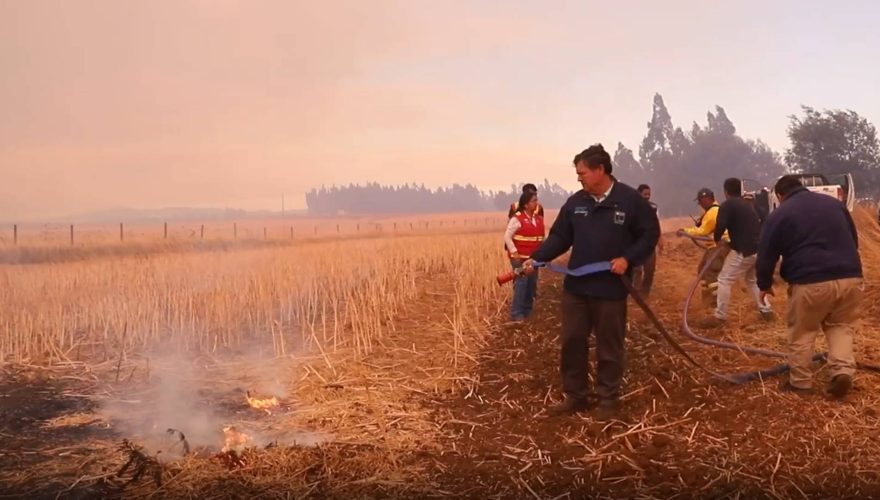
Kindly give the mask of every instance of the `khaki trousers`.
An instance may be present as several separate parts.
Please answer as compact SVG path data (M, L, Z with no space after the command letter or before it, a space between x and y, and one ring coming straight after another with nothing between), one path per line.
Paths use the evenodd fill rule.
M788 291L789 298L787 320L789 339L788 362L791 368L789 382L794 386L800 388L810 388L812 384L811 360L813 356L815 339L820 332L824 332L828 346L828 366L832 377L842 374L853 376L856 364L853 349L853 337L860 314L859 307L862 301L863 287L861 278L849 278L802 285L790 285Z

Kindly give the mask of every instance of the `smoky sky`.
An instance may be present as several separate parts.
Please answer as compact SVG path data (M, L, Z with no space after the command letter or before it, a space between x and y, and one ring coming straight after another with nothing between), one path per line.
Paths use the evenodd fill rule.
M635 151L644 135L654 92L662 93L675 123L687 130L717 104L724 107L742 137L761 138L780 153L787 145L785 126L801 105L855 110L875 123L880 122L880 68L873 62L880 46L879 8L870 2L637 2L325 1L0 1L0 220L31 219L123 207L195 206L278 209L283 192L289 207L303 207L302 193L313 186L370 182L394 183L415 182L433 186L470 182L487 189L507 188L512 183L549 181L576 188L570 158L591 143L601 142L613 151L619 140Z

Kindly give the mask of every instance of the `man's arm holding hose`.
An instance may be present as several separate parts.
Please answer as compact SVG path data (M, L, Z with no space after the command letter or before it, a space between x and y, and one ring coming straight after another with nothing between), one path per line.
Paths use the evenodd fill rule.
M695 227L680 229L679 232L692 236L698 236L703 237L712 236L715 228L718 211L718 207L712 206L703 215L700 225Z
M760 236L756 262L756 271L757 285L761 293L761 301L765 300L766 295L773 295L773 276L776 266L781 254L779 246L780 231L784 230L784 226L779 223L779 217L772 217L777 213L770 216L764 223Z
M566 203L560 210L552 226L546 239L536 251L532 253L531 258L524 262L524 269L531 269L533 261L544 262L549 262L566 252L571 247L573 240L573 228L570 214Z

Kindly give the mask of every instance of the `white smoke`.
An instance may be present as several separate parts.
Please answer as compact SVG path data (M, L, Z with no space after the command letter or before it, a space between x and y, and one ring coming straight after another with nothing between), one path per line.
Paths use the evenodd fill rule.
M275 418L287 411L289 392L286 380L292 380L292 360L258 357L249 352L236 354L234 361L224 363L206 362L204 358L191 358L176 349L150 355L149 383L138 383L134 388L118 393L100 406L100 414L118 434L144 446L148 452L162 460L176 460L185 454L178 432L168 432L173 429L184 435L191 451L219 452L224 442L223 428L230 425L250 436L250 444L256 447L264 447L270 444L312 446L325 441L330 437L300 429L268 430ZM276 396L283 405L269 414L248 407L245 397L246 390L259 397Z

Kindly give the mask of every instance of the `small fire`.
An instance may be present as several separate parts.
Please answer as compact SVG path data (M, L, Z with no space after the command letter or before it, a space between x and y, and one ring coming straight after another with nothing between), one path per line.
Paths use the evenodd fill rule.
M235 451L239 452L252 443L252 439L249 435L239 431L232 425L223 426L224 441L224 445L221 451L224 452Z
M271 409L279 406L279 400L274 396L267 398L262 399L254 397L253 398L248 390L246 393L246 398L248 403L252 408L265 411L271 415Z

